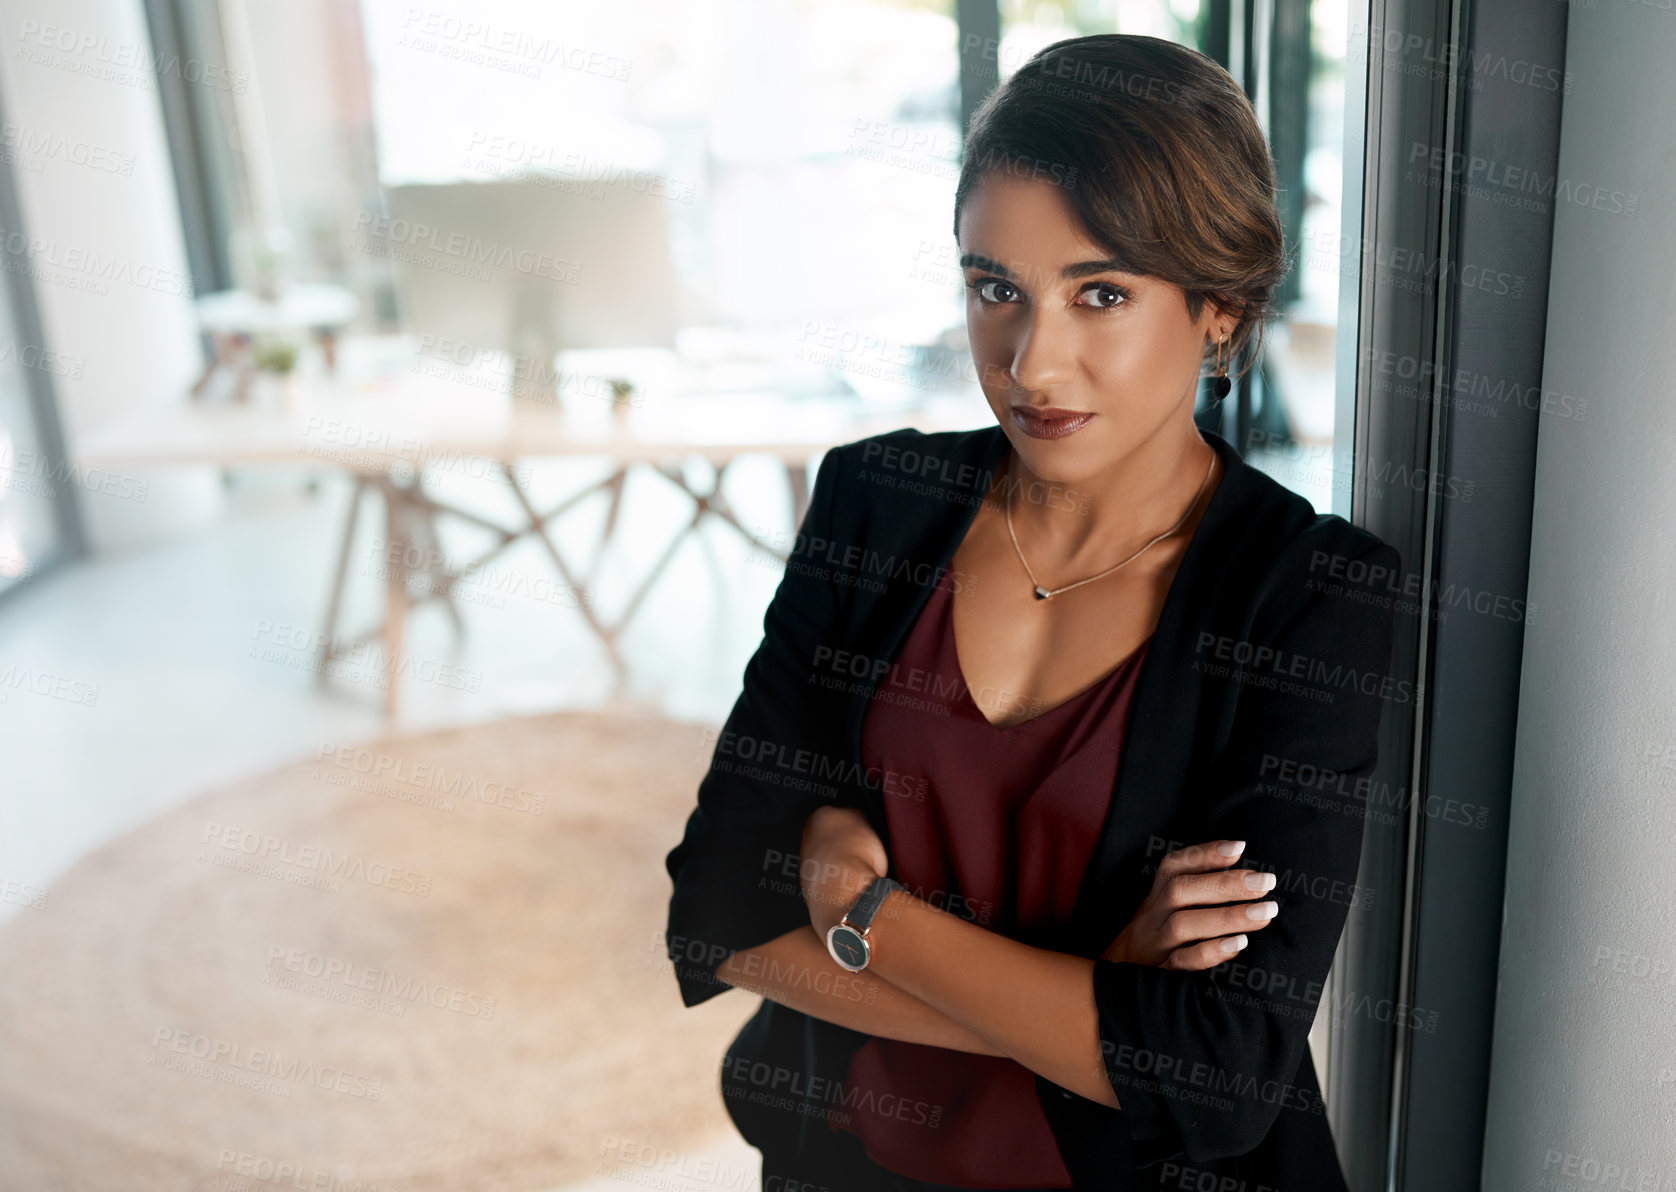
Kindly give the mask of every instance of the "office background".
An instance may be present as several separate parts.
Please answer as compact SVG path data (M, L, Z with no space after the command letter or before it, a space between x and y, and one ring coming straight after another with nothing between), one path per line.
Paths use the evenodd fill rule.
M137 1187L260 1185L283 1168L399 1187L616 1187L664 1171L698 1188L750 1172L714 1089L713 1057L750 1008L739 994L683 1017L654 939L659 890L605 915L591 877L656 865L698 780L706 735L733 702L822 447L888 425L981 426L948 227L963 126L982 94L1041 46L1112 30L1181 40L1222 61L1252 96L1274 149L1293 270L1264 349L1227 403L1198 415L1283 483L1393 542L1405 557L1395 675L1357 905L1310 1039L1353 1188L1584 1188L1676 1179L1676 966L1664 861L1676 773L1669 533L1676 422L1668 397L1676 166L1663 131L1676 12L1650 0L895 0L726 0L467 4L334 0L0 2L0 792L0 953L9 963L0 1027L0 1167L70 1184L132 1169ZM250 1058L264 1049L338 1075L325 1086ZM643 1008L691 1049L663 1057ZM607 956L599 982L577 979L574 956Z

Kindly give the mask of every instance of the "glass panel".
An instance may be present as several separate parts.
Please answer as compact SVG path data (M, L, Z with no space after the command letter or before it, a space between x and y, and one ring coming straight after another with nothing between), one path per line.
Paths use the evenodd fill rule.
M49 372L74 366L76 362L42 351L39 345L22 343L16 329L8 286L0 285L0 333L6 350L0 350L0 593L27 579L61 547L56 497L56 479L64 474L61 465L45 456L31 401L28 369L43 369Z
M1342 233L1345 111L1345 56L1349 6L1342 0L1313 0L1308 5L1310 39L1301 162L1279 160L1283 178L1290 167L1305 196L1294 227L1287 228L1295 263L1280 321L1269 330L1250 427L1241 446L1248 460L1309 499L1319 512L1331 510L1334 484L1348 479L1334 474L1349 457L1350 427L1335 427L1335 358L1338 329L1340 266L1345 252L1355 247ZM1271 110L1285 99L1284 88L1279 81L1269 88Z

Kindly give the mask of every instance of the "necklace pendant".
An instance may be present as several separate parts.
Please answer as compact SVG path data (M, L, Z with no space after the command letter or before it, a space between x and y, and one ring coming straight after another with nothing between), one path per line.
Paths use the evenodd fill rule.
M1034 587L1034 595L1037 600L1045 600L1049 598L1051 594L1048 590L1039 585Z

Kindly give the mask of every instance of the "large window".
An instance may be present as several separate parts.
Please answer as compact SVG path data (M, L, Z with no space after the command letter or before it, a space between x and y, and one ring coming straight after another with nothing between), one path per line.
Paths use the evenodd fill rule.
M18 302L31 303L31 271L8 264L8 276L0 280L0 594L32 579L74 548L74 518L64 503L73 499L67 488L77 475L67 468L52 424L52 376L79 375L86 362L73 355L53 351L43 343L33 310L18 310ZM0 211L15 211L9 177L0 177ZM16 227L15 219L7 217L5 226ZM0 161L0 171L10 170L8 164Z
M666 195L672 267L682 289L684 324L723 330L731 350L811 366L806 384L892 402L937 388L913 370L922 361L936 381L959 387L964 378L922 351L959 334L964 312L947 234L959 161L957 32L951 0L807 0L794 4L723 0L650 0L632 5L504 0L414 9L406 0L362 0L379 179L385 186L444 181L536 180L578 191L626 178Z
M252 174L272 179L282 223L293 231L294 276L349 285L369 312L401 326L400 288L387 259L357 249L357 230L388 188L465 182L530 181L583 196L623 180L664 195L669 259L646 283L678 287L683 349L775 362L780 390L849 393L874 402L910 405L934 391L974 392L964 351L964 312L949 223L959 162L960 36L952 0L655 0L611 6L580 0L461 0L417 7L402 0L362 0L352 29L323 5L248 8L252 73L268 92L311 99L265 106L263 144L274 159ZM1222 410L1201 413L1253 461L1328 510L1337 480L1333 395L1344 238L1341 212L1347 0L999 0L1001 78L1039 49L1062 38L1109 31L1165 36L1224 60L1254 100L1276 156L1285 231L1296 262L1259 360ZM325 86L299 85L324 69ZM341 46L321 62L319 44Z

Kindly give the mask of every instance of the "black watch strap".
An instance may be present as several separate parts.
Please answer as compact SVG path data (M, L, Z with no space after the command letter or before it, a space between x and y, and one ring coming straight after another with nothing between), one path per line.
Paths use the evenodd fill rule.
M904 888L900 883L886 876L877 876L865 889L841 921L860 932L866 932L885 898L891 890Z

